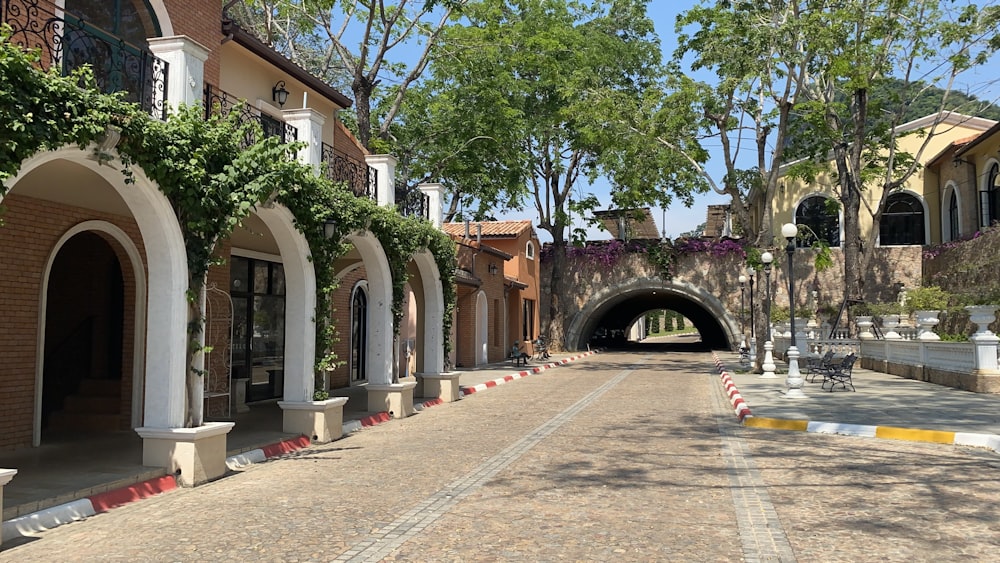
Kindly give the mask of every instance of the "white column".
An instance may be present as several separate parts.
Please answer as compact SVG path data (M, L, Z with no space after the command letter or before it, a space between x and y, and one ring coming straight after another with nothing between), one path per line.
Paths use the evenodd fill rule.
M379 206L387 207L393 207L395 204L395 169L398 161L394 156L386 154L380 155L366 155L365 160L368 165L377 171L378 176L377 181L377 196L376 200Z
M445 189L442 183L425 183L417 185L419 190L428 197L428 218L436 228L440 228L443 221L443 198Z
M185 36L148 38L150 51L169 64L167 83L166 100L170 109L175 110L180 104L193 105L202 102L204 87L204 64L210 52L207 48Z
M308 143L298 154L299 161L313 166L314 170L319 174L322 160L322 134L325 117L318 112L310 108L303 108L299 109L291 109L282 111L283 119L290 125L297 128L297 141Z

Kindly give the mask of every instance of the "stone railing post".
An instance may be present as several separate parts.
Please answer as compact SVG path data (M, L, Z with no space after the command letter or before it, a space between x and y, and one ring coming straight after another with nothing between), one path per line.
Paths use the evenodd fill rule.
M166 100L171 111L175 110L180 105L194 105L202 102L204 87L204 64L209 55L210 50L186 36L152 38L148 40L150 52L169 64L167 84Z

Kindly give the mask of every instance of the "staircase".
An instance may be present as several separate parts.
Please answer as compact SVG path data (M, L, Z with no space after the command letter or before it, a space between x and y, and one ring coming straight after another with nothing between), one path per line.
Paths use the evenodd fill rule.
M49 430L85 432L92 431L116 431L121 429L122 418L120 413L121 403L121 380L105 379L82 379L77 394L66 396L63 405L63 410L51 413L48 426Z

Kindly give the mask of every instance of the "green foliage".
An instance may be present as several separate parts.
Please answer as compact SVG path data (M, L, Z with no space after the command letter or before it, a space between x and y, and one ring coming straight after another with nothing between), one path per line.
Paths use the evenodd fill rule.
M780 306L775 306L772 304L770 312L771 322L777 323L786 322L790 320L790 312L788 308Z
M669 201L673 166L668 151L611 122L624 112L616 101L640 98L659 71L659 49L643 0L554 3L541 0L520 0L512 4L490 0L469 4L463 13L469 24L449 27L442 35L449 52L435 60L424 86L405 102L402 124L418 126L412 169L417 174L431 170L444 173L446 185L474 215L492 214L493 209L522 208L526 200L532 201L540 215L539 226L551 233L556 244L565 241L570 197L579 180L607 175L614 187L611 193L617 207L636 208L647 202ZM574 205L594 209L597 199L573 196ZM409 132L394 132L400 139Z
M873 316L882 317L889 315L899 315L904 312L902 304L897 301L893 301L891 302L882 302L869 304L869 310Z
M121 101L119 96L101 94L97 91L93 75L88 66L79 68L67 76L61 76L55 68L43 73L35 68L39 63L39 51L25 51L10 41L10 28L5 23L0 30L0 122L3 126L0 130L0 195L6 193L7 187L4 182L17 174L23 161L41 150L54 150L69 144L83 148L101 137L108 126L112 125L131 131L134 123L143 121L142 114L136 106Z
M939 287L935 286L929 286L927 287L920 287L906 291L904 305L906 312L911 314L916 311L926 310L927 311L938 311L943 310L949 305L950 295Z
M192 367L204 319L197 300L218 244L263 202L274 198L290 210L296 225L309 244L317 282L316 332L317 372L333 366L337 360L330 352L335 333L331 321L330 294L338 287L332 269L334 261L351 247L344 242L349 234L367 227L379 238L392 268L394 328L398 331L408 259L422 247L431 251L440 272L446 310L442 329L446 348L450 340L451 313L454 307L455 248L450 239L428 223L404 218L333 184L293 158L299 144L282 144L274 137L264 137L257 122L238 123L238 112L205 118L201 107L181 107L165 121L156 120L115 96L96 93L91 75L83 69L66 78L36 70L37 55L27 54L9 43L5 34L0 50L0 115L7 125L0 134L0 180L17 175L21 161L38 151L75 144L83 148L103 134L107 126L114 125L123 132L118 148L126 181L133 182L132 169L137 166L159 187L173 208L186 246L189 281L187 292L191 312L188 327L188 386L200 385L200 373ZM336 226L336 235L328 240L323 231L327 220ZM241 144L248 136L258 140L248 147ZM188 424L201 424L189 414Z

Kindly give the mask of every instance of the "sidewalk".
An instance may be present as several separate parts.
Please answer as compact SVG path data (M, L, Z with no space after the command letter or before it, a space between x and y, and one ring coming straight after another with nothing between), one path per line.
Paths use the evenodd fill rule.
M12 453L0 453L0 467L18 468L18 473L4 491L3 536L6 541L90 516L117 506L176 488L176 482L163 469L141 466L142 441L133 431L91 436L78 436L37 448L26 448ZM282 411L275 402L252 404L250 412L237 416L237 424L227 438L230 470L234 470L311 445L307 438L281 432ZM529 362L527 366L516 366L510 361L459 370L463 397L512 381L551 369L592 354L583 352L570 354L554 354L549 359ZM344 407L344 436L364 428L392 420L387 413L367 412L367 391L363 385L331 391L331 395L349 397ZM414 397L414 407L417 411L444 404L439 398Z
M785 373L779 373L777 379L764 379L757 374L739 373L739 359L736 353L718 352L717 356L735 388L749 410L749 416L759 420L751 421L749 417L744 420L744 425L835 433L865 435L877 433L871 428L933 431L937 433L895 432L893 437L937 437L929 441L945 441L949 433L967 433L993 437L995 445L1000 448L1000 396L975 393L925 382L913 380L855 367L853 371L854 392L838 389L832 392L821 389L820 381L803 383L804 399L785 399ZM779 361L779 370L783 372L788 367Z

